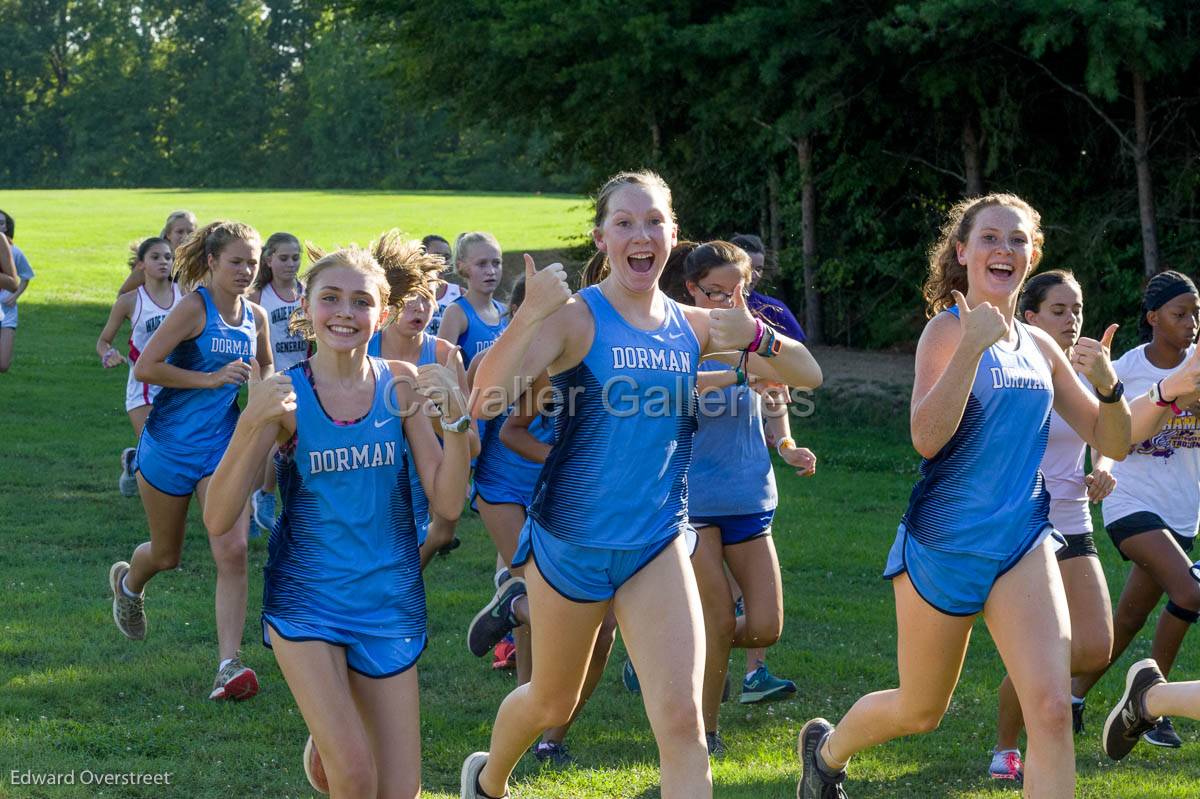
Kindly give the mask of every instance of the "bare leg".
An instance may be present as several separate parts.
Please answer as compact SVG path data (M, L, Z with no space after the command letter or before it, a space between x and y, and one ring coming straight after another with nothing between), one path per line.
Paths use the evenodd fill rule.
M743 591L744 615L737 620L733 642L734 647L759 647L762 652L777 641L782 631L783 613L782 580L777 556L771 536L763 536L742 543L724 547L724 557Z
M248 510L244 508L241 515L230 530L221 535L214 535L210 530L209 541L217 572L215 603L219 661L235 657L240 647L244 632L248 587L247 546L249 522ZM197 486L197 497L203 506L210 478L204 478Z
M564 598L545 582L532 559L525 567L530 613L538 619L533 628L533 671L529 682L514 689L501 703L493 728L487 763L479 775L480 786L489 795L499 797L506 793L508 776L527 749L545 729L564 724L569 720L578 702L599 628L609 608L609 602L579 603Z
M413 667L389 678L375 679L349 671L350 689L371 743L378 779L377 799L417 799L421 789L421 742L417 669Z
M950 616L942 613L925 602L913 588L907 574L902 574L892 580L896 603L898 643L899 688L872 693L859 699L826 740L821 757L832 767L843 766L855 753L898 737L932 731L938 726L948 706L961 672L974 618Z
M700 698L705 646L700 599L682 535L619 589L614 602L615 613L641 684L644 704L659 749L662 799L706 799L712 797L712 781L707 748L702 732Z
M1200 584L1192 576L1190 570L1192 563L1172 536L1164 531L1151 531L1131 537L1123 542L1123 551L1164 590L1170 601L1187 612L1200 611ZM1184 637L1193 625L1164 609L1160 616L1152 644L1151 655L1156 661L1164 676L1169 676Z
M343 648L317 641L292 642L284 639L271 629L269 633L276 659L318 749L333 797L376 797L379 785L375 749L350 687L350 679ZM401 761L403 752L389 753L390 758Z
M1068 799L1074 796L1075 764L1069 696L1071 646L1069 610L1059 570L1048 542L1029 553L994 585L985 607L984 616L1024 710L1028 739L1024 782L1026 799Z
M1080 556L1058 562L1066 593L1071 623L1071 668L1073 674L1089 674L1103 671L1108 665L1113 642L1113 623L1109 595L1102 567L1098 558L1093 556ZM1018 749L1019 735L1024 726L1020 704L1007 674L1000 688L1000 705L997 750Z
M691 562L701 601L705 638L705 654L702 687L702 715L706 734L717 731L720 705L735 628L734 614L730 599L729 583L726 577L720 529L712 525L697 529L699 541Z
M610 609L602 624L588 666L588 671L584 682L579 701L570 719L566 724L546 730L542 737L543 742L563 743L571 727L582 711L588 700L601 681L615 640L617 623L615 616ZM518 657L520 654L520 649L518 644ZM528 630L527 626L519 628Z
M421 546L419 551L422 570L426 567L439 550L452 542L455 530L455 524L431 512L430 517L430 522L425 542Z
M10 369L13 359L15 332L15 328L0 328L0 373L6 372Z
M128 411L128 415L132 426L134 430L136 439L140 439L147 418L152 407L151 405L142 405Z
M1130 571L1113 619L1114 635L1110 663L1117 661L1144 625L1149 615L1157 605L1162 595L1162 590L1150 575L1134 564ZM1083 698L1107 671L1107 667L1090 673L1078 674L1073 680L1072 695Z
M150 529L150 541L143 543L136 548L130 559L130 568L125 579L126 586L131 592L140 593L148 581L159 572L175 568L179 564L185 531L187 511L191 496L179 497L166 494L153 487L138 474L140 493Z
M1147 710L1151 717L1164 716L1180 716L1193 719L1200 719L1200 681L1192 681L1154 686L1147 692L1145 701Z

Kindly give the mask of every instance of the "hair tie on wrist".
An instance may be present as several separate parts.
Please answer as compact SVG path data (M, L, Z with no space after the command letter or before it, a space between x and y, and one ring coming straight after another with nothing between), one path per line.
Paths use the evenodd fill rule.
M757 352L762 341L766 327L761 319L756 319L756 333L750 345L746 348L746 352Z

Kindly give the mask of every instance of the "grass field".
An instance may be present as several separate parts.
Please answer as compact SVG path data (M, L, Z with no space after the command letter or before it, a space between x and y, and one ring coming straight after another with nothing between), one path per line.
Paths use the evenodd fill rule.
M190 207L204 222L218 215L247 220L265 234L281 228L325 245L365 239L393 224L413 233L493 230L507 250L554 251L587 228L587 208L576 198L293 192L80 191L0 193L0 206L18 218L17 240L39 273L23 303L15 364L0 380L0 577L4 596L0 637L0 797L178 797L182 799L312 796L299 761L305 729L271 654L256 641L266 538L252 540L250 608L243 652L262 680L263 694L246 704L215 704L205 699L216 666L212 606L214 570L198 515L194 511L181 569L155 579L147 594L150 634L143 643L127 642L112 626L106 579L109 565L147 537L142 508L116 493L118 454L132 439L122 403L125 371L100 369L92 347L123 275L124 247L132 238L156 232L169 210ZM770 653L772 670L799 682L794 699L768 706L725 705L721 723L730 754L714 766L717 798L782 799L795 795L795 733L814 714L836 720L861 693L895 684L895 628L890 586L878 577L918 465L897 408L853 402L851 386L835 384L817 395L815 416L795 424L796 436L821 457L818 477L803 481L779 470L782 502L775 529L785 582L787 616L783 640ZM464 546L427 570L431 644L420 664L425 795L439 799L457 796L457 774L464 754L484 747L496 707L514 679L465 653L465 624L489 594L494 551L476 516L467 513L459 527ZM955 700L938 733L892 743L856 758L846 791L854 799L998 796L986 777L1001 666L983 624L978 627ZM568 740L581 767L561 774L523 760L513 784L513 798L658 797L655 748L640 703L619 684L620 644L605 679ZM1106 762L1098 748L1098 727L1121 682L1114 670L1092 694L1088 734L1078 740L1079 796L1097 799L1192 799L1200 795L1197 723L1181 720L1182 753L1141 748L1118 767ZM170 787L128 788L83 785L85 773L171 773ZM76 785L40 788L11 784L27 770L36 774L75 773ZM1196 678L1199 649L1193 636L1179 658L1178 678ZM1115 596L1125 575L1110 545L1100 542ZM1119 671L1149 650L1145 634L1122 660Z

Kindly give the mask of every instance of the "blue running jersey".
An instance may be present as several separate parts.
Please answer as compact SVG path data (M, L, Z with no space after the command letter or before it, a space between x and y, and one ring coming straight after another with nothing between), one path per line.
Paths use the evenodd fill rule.
M223 450L227 446L237 422L239 411L237 404L239 385L224 385L217 388L205 389L190 389L163 387L156 397L145 426L157 444L174 451L205 451ZM215 306L208 290L202 286L195 291L205 304L206 323L202 332L194 338L180 342L167 358L166 363L189 371L216 372L234 360L248 361L256 356L257 326L249 301L242 299L242 321L235 327L227 324Z
M288 371L297 398L295 438L277 454L276 465L283 511L271 536L264 585L263 613L294 622L326 626L383 637L413 637L425 634L426 612L410 486L409 461L401 418L389 410L390 371L383 360L371 358L376 384L374 405L365 417L351 424L337 424L327 416L301 364Z
M689 493L688 510L690 518L755 514L774 509L778 504L775 478L763 428L762 399L748 386L733 385L720 390L699 393L697 415L698 428L693 443L693 458L688 474ZM698 366L701 372L728 372L733 368L719 361L705 360Z
M491 347L506 327L509 321L505 313L505 307L493 298L492 305L499 315L499 324L492 326L483 321L464 294L453 302L460 306L467 319L467 326L456 343L461 347L465 366L469 367L472 359Z
M411 449L406 449L407 453L414 518L417 528L419 544L423 544L428 532L429 520L429 503L418 474L415 462L412 457ZM417 363L418 367L429 364L437 363L437 337L423 331L421 348Z
M700 352L699 343L679 304L666 297L666 320L656 331L642 331L629 324L604 296L598 285L578 292L593 316L594 339L582 363L551 378L562 407L556 418L555 443L536 485L529 515L550 534L578 545L616 549L639 549L681 531L687 524L687 476L695 429L695 384Z
M515 496L523 497L522 505L529 506L543 464L526 459L505 445L500 438L500 431L512 408L502 415L488 422L475 467L474 478L474 489L486 502L499 503ZM530 424L529 431L538 441L552 445L554 438L554 420L540 413Z
M1048 527L1049 496L1039 467L1046 449L1053 398L1052 368L1024 323L1016 322L1018 341L1015 350L998 341L983 353L959 428L936 456L922 461L919 481L914 488L902 524L913 538L927 548L950 552L967 553L993 559L1005 559L1029 544ZM958 315L956 306L949 311Z

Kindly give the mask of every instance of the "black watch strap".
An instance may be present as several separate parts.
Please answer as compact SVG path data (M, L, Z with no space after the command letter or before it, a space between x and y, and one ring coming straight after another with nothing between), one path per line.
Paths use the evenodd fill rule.
M1114 404L1120 401L1124 394L1125 386L1119 379L1114 386L1110 395L1104 395L1097 389L1095 392L1098 399L1101 403L1110 404Z

